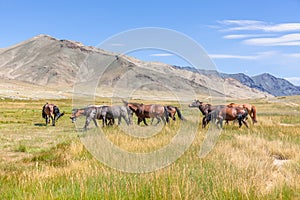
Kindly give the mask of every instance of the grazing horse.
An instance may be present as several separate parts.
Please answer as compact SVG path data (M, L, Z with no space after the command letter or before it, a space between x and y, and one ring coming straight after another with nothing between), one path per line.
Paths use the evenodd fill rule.
M126 106L133 112L135 113L138 118L138 126L142 120L146 126L147 125L145 117L146 118L151 118L153 123L154 118L158 119L157 120L157 122L155 125L159 124L162 119L165 122L163 123L169 122L169 114L166 107L161 105L153 104L147 105L136 103L131 103L123 101Z
M184 120L185 120L185 119L181 113L181 112L178 107L168 105L167 107L166 105L167 110L169 114L169 118L170 116L175 122L176 118L175 119L176 112L177 114L179 118L179 119Z
M130 122L130 115L132 115L130 110L129 110L124 106L89 106L84 108L78 109L74 109L72 110L72 114L70 118L71 119L73 124L75 122L77 117L82 116L86 116L86 120L85 125L82 129L86 130L91 120L92 120L97 128L98 126L96 119L102 119L103 128L106 125L113 125L115 120L113 119L118 118L118 124L119 126L121 122L121 118L125 118L124 119L128 125ZM129 119L126 117L129 116ZM106 122L109 121L109 123Z
M223 108L226 106L224 105L216 105L214 106L210 104L206 104L198 100L194 100L190 105L189 103L189 107L198 107L201 112L204 116L202 120L202 128L205 128L209 121L214 120L215 120L215 118L211 118L211 115L208 114L217 109Z
M256 123L257 123L256 114L256 107L254 105L248 104L243 104L241 105L233 103L231 103L226 106L231 107L237 107L246 109L248 113L252 120L253 124Z
M216 109L209 113L207 118L206 118L208 122L207 123L211 120L218 120L217 124L221 125L220 126L220 128L222 128L223 120L229 121L238 120L239 124L239 128L240 127L242 126L242 122L248 129L248 125L246 121L245 120L248 114L248 113L247 109L242 108L238 107L229 107L225 106L227 107L221 107Z
M43 106L42 111L42 116L45 120L46 122L46 126L49 122L50 124L50 117L52 121L52 125L55 126L55 122L61 117L64 115L64 112L60 113L59 109L55 104L51 104L47 103Z

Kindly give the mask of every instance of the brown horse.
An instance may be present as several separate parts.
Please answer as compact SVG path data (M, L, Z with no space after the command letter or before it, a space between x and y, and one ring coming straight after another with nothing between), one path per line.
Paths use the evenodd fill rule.
M256 123L257 123L256 114L256 107L254 105L248 104L241 104L241 105L239 104L231 103L226 106L230 107L234 107L243 108L247 110L250 117L251 117L253 124Z
M169 114L169 118L170 116L175 122L176 118L175 119L176 112L180 120L185 120L185 119L182 114L178 107L173 106L169 105L167 106L166 107Z
M223 120L226 120L226 122L236 120L238 120L239 124L239 128L240 127L242 126L242 122L248 129L248 125L245 119L246 119L248 113L247 109L242 108L238 107L229 107L225 106L227 107L221 107L214 110L208 114L207 119L206 117L207 123L205 124L208 124L210 120L215 121L217 120L217 125L219 124L222 129Z
M64 112L60 113L59 109L55 104L51 104L47 103L43 106L42 111L42 116L45 120L46 122L46 126L49 122L50 124L50 117L52 121L52 125L55 126L55 122L61 117L64 115Z
M205 128L208 123L212 120L215 120L215 118L212 118L211 120L211 115L208 114L217 109L220 109L225 107L225 105L214 105L214 106L210 104L205 104L205 103L198 100L194 100L190 105L189 103L189 107L198 107L201 112L204 116L202 120L202 128Z
M162 119L166 123L170 122L169 121L169 114L166 107L161 105L154 104L146 105L138 103L132 103L123 101L126 106L133 112L135 113L138 118L138 126L142 120L146 126L148 125L146 122L146 118L151 118L152 123L155 117L157 119L157 123L155 125L159 124Z
M212 106L211 104L207 104L203 102L196 99L188 106L191 107L195 107L199 108L199 109L204 116L205 116L209 113L217 108L219 106Z

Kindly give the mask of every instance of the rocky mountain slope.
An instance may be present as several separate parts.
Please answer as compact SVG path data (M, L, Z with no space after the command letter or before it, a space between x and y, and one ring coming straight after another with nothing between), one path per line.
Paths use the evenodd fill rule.
M258 89L258 90L266 92L275 96L285 96L300 95L300 87L298 87L286 80L281 78L278 78L270 74L266 73L251 77L241 73L237 74L222 74L221 76L226 78L230 77L235 79L239 81L243 84L249 86L247 87Z
M168 91L170 92L175 91L181 94L191 91L197 94L207 96L223 96L235 98L260 98L270 96L266 93L261 91L244 85L235 79L231 78L223 78L214 74L203 74L161 63L148 62L144 62L128 56L105 51L101 49L89 46L85 46L78 42L66 40L60 40L47 35L39 35L21 43L0 50L0 76L1 78L35 85L34 90L36 90L39 85L42 91L48 88L70 92L75 85L84 85L85 88L97 86L96 92L100 97L106 90L115 91L126 91L127 94L133 91L156 92Z

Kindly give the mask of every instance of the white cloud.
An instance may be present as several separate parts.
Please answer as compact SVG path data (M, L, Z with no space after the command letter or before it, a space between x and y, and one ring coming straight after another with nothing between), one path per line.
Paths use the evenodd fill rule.
M232 35L227 35L222 38L229 39L242 39L249 38L262 37L271 36L275 36L272 34L230 34Z
M300 77L287 77L289 78L284 78L293 84L299 86L300 86Z
M173 56L173 54L165 53L159 53L155 54L150 54L150 56L157 57L164 57Z
M213 59L249 59L247 60L253 59L257 59L257 56L248 56L238 55L222 54L209 54L209 57Z
M243 55L225 54L209 54L210 58L215 59L236 59L253 60L262 59L268 57L270 57L280 54L276 51L266 51L264 52L258 52L254 55Z
M288 34L279 37L267 38L256 38L244 40L243 43L250 45L269 46L300 46L300 34Z
M221 20L223 21L218 21L218 23L226 27L220 30L224 31L240 31L247 30L251 31L257 30L255 31L274 32L283 32L296 31L300 31L300 23L283 23L275 24L267 23L263 21L249 20Z
M244 26L253 25L264 24L264 22L263 21L251 20L222 20L217 22L220 24L229 25L235 25Z
M300 53L294 53L290 54L286 54L287 56L295 58L300 58Z

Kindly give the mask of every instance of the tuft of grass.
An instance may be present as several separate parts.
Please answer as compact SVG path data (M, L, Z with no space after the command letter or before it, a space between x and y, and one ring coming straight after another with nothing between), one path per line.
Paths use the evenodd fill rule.
M26 146L26 145L20 143L17 147L16 146L15 152L27 152L28 150Z

